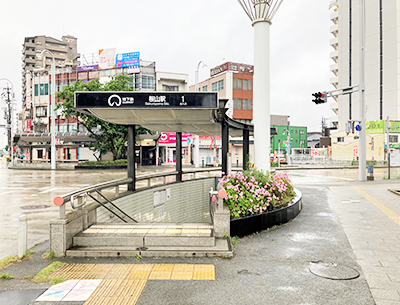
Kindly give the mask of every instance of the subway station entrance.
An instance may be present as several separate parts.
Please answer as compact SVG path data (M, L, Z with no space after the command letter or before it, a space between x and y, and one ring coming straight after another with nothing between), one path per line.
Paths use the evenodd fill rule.
M230 212L223 205L223 199L216 197L219 177L196 177L196 170L192 169L194 174L193 179L184 180L182 166L182 132L206 136L222 136L222 168L218 168L219 173L229 171L228 165L229 133L235 137L243 136L243 144L244 165L249 152L249 137L253 132L253 127L233 120L226 116L226 100L218 100L217 92L175 92L75 92L75 106L76 110L99 118L109 122L128 126L128 159L127 178L117 181L88 187L56 198L54 203L60 207L60 219L50 222L50 247L57 255L80 256L133 256L137 254L144 256L228 256L232 255L229 239L223 238L230 233ZM172 183L165 180L163 184L155 186L149 182L147 187L138 189L136 185L138 178L135 172L135 124L155 131L176 133L176 170L171 174L176 176ZM69 201L74 210L67 215L65 207ZM105 191L106 187L115 189L115 193L110 197ZM118 191L121 185L127 186L124 192Z

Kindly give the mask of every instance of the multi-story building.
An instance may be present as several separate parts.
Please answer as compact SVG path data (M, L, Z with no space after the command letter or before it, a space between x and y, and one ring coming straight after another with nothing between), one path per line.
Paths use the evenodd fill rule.
M250 123L252 119L253 97L253 80L254 66L250 65L230 62L227 62L210 70L210 78L198 84L198 91L211 91L218 92L219 99L228 99L228 105L229 109L227 112L228 116L244 123ZM195 91L195 84L188 89L191 91Z
M23 105L25 105L26 99L26 75L27 71L32 71L36 69L45 69L50 70L52 60L52 56L46 52L41 59L39 56L44 49L48 50L53 54L56 67L76 67L80 64L79 61L80 55L77 51L77 38L72 36L66 35L68 36L63 36L61 40L45 36L41 36L25 37L22 52L22 79L24 80L22 83L22 99Z
M365 101L366 109L365 116L367 123L367 159L383 160L387 158L385 147L399 137L392 136L384 137L381 133L374 135L368 126L373 123L378 121L382 124L388 118L392 121L400 120L400 48L398 34L400 30L400 21L396 13L400 10L400 1L385 1L365 0L365 78ZM331 0L330 5L331 13L330 18L333 23L330 30L333 36L330 43L334 50L329 54L333 61L330 69L334 75L331 79L331 83L335 89L358 85L359 77L359 0ZM345 133L345 125L348 120L356 121L360 119L359 108L359 93L350 94L337 97L330 107L335 113L330 122L339 128L335 133L331 132L332 148L332 158L340 160L352 160L358 158L358 132ZM393 128L389 133L398 133Z
M210 70L210 78L198 84L198 91L211 91L218 92L219 99L228 99L227 107L228 105L227 115L236 120L245 123L251 123L253 118L253 79L254 67L251 65L227 62ZM294 137L291 148L307 148L307 131L306 127L295 127L289 126L289 116L271 115L271 127L278 129L278 135L271 135L271 152L278 149L281 140L282 144L280 147L282 154L285 149L283 142L287 139L287 131L291 132L291 139ZM242 157L241 147L242 144L241 139L232 139L232 161L234 165L237 162L241 163ZM199 153L202 156L212 158L213 151L209 149ZM253 155L253 145L251 140L250 145L250 159ZM195 92L195 84L188 89ZM207 142L205 145L211 146Z
M400 48L398 36L400 29L400 21L396 13L400 10L400 1L385 1L365 0L366 17L365 22L365 46L365 89L366 121L384 120L388 117L392 120L400 119L400 107L399 103L400 97ZM333 23L330 29L333 36L330 42L334 50L331 52L330 56L334 62L330 68L334 75L330 80L334 88L343 88L359 84L359 0L331 0L330 7L332 11L330 17ZM331 122L337 125L340 130L344 130L346 120L359 120L359 100L358 93L341 96L330 106L337 116L331 117Z
M151 61L145 61L141 60L137 70L133 74L128 67L104 69L100 69L98 64L98 56L93 56L83 55L84 62L87 63L87 58L92 58L90 65L76 67L76 66L57 68L55 72L55 92L61 91L63 87L78 81L85 83L97 78L102 83L109 81L112 76L123 74L132 76L132 82L127 86L134 86L134 91L187 91L188 75L175 73L161 72L156 72L156 63ZM23 105L24 114L24 132L27 133L39 134L50 133L51 119L50 107L51 101L51 94L50 90L52 81L50 69L46 68L39 68L28 72L25 84L29 102ZM79 133L87 131L76 117L64 117L60 110L56 110L55 127L55 131L57 135L72 134L76 134L75 141L64 141L60 138L59 144L57 144L57 159L77 160L79 157L84 159L93 158L92 154L72 142L80 142L91 141L86 135L79 140ZM48 159L48 149L43 150L43 145L36 149L34 148L38 142L48 142L46 141L40 141L40 137L30 137L32 145L25 149L31 151L25 155L33 155L33 159ZM141 156L147 156L147 151L151 151L155 149L155 145L154 141L142 141L146 147L140 148ZM63 101L59 99L55 99L56 104ZM30 139L25 139L26 143ZM63 146L61 151L59 146Z

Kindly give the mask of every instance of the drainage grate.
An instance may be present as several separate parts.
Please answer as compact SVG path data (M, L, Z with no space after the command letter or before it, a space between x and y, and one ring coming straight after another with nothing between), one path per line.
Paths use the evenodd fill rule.
M21 206L20 208L24 210L32 210L41 209L48 208L51 206L45 205L29 205L27 206Z
M311 262L311 266L309 268L310 272L315 275L321 277L333 280L351 280L359 277L360 273L356 270L350 267L339 265L335 263L313 262Z

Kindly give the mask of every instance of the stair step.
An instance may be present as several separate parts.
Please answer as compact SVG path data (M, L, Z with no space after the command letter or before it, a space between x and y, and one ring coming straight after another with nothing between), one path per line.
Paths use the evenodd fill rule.
M229 239L215 238L215 246L210 247L200 246L144 246L140 247L128 246L96 246L86 247L82 246L70 248L65 254L69 257L136 257L137 253L144 257L224 257L233 255Z
M213 226L208 224L158 224L153 223L145 224L95 224L81 233L73 237L73 246L77 247L118 246L138 247L147 246L192 246L211 247L215 245L215 239L213 235Z

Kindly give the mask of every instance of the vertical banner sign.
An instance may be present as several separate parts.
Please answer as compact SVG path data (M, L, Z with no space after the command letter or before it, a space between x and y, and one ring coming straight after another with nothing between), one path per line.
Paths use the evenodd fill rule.
M30 73L26 73L26 108L30 110L31 106L31 78Z
M353 148L353 155L355 158L358 154L358 147L356 144Z
M99 70L112 69L116 67L116 55L115 48L112 48L108 49L103 49L99 50L99 63L98 68Z
M26 122L26 133L30 133L32 125L32 121L31 119L27 119Z

